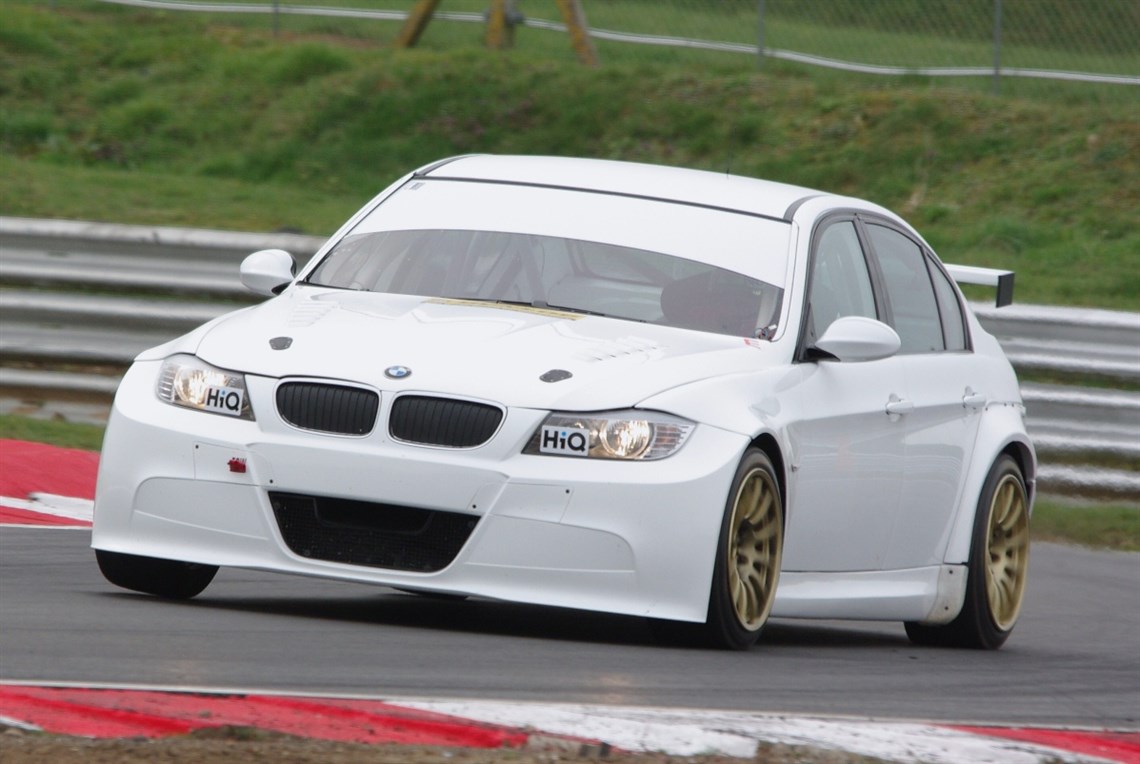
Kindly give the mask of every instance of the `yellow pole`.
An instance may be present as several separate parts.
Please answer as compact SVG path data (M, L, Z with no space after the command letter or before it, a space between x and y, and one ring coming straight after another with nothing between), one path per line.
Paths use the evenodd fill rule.
M493 0L489 11L485 41L486 47L497 50L513 46L513 24L508 21L508 0Z
M406 48L415 46L435 11L440 0L417 0L416 4L409 13L404 26L395 41L395 46L399 48Z
M597 66L599 62L596 50L588 33L588 26L580 0L556 0L568 31L573 48L580 62L590 66Z

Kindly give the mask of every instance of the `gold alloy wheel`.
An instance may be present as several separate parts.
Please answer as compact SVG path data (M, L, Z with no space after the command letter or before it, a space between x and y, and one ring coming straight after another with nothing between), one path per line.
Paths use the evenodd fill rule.
M742 480L735 498L729 530L727 557L729 591L736 617L745 630L755 631L764 625L771 610L780 571L782 542L782 516L778 489L771 475L763 468L753 468Z
M1028 503L1022 483L1014 475L1006 474L995 489L989 512L987 543L988 559L985 570L987 601L992 621L999 630L1006 631L1012 628L1019 614L1027 577L1029 550L1029 530Z

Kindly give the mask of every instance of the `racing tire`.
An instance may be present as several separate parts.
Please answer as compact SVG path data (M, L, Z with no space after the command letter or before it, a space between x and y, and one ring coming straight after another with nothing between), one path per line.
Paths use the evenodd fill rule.
M218 566L213 566L99 550L95 550L96 558L101 572L110 583L123 588L170 599L189 599L201 593L210 583L218 571Z
M957 647L994 650L1002 646L1008 638L1019 616L1026 585L1029 555L1029 505L1023 474L1014 459L1004 453L993 465L979 497L967 570L967 590L962 610L954 620L944 626L909 622L904 624L908 638L915 645Z
M775 468L767 455L758 449L748 449L742 458L731 485L721 526L705 627L706 634L713 645L727 649L746 650L756 642L771 613L780 574L784 529L783 504Z

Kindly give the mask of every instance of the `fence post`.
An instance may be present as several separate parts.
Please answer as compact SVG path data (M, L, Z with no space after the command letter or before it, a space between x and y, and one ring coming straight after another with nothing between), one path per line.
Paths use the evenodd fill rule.
M994 0L994 63L993 88L995 96L1000 94L1001 49L1002 21L1002 0Z
M404 26L395 41L395 46L399 48L414 47L433 15L440 0L417 0L416 4L409 13Z
M560 10L573 47L580 62L590 66L598 66L598 61L597 53L589 34L587 22L579 0L557 0L557 4Z
M500 49L513 47L514 41L514 28L517 13L514 0L492 0L491 7L488 13L487 27L485 41L487 47L493 49Z
M765 0L758 0L758 36L757 51L758 55L757 64L758 68L763 68L765 56Z

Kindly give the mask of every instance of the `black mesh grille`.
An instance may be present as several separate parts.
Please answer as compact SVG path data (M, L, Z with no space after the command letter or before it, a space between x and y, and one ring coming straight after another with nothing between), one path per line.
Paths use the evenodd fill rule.
M352 435L363 435L372 431L376 420L380 397L375 392L353 387L307 382L287 382L278 387L276 397L278 410L283 419L297 427L324 432Z
M443 569L455 558L478 522L478 517L466 514L358 501L275 492L270 492L269 497L282 535L288 547L301 557L362 566L420 572L433 572Z
M389 419L389 431L392 437L402 441L431 445L462 448L481 445L493 436L502 419L502 410L490 405L460 400L407 395L399 397L394 403Z

